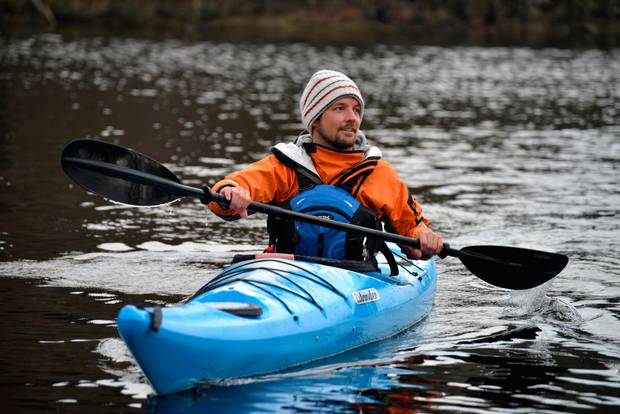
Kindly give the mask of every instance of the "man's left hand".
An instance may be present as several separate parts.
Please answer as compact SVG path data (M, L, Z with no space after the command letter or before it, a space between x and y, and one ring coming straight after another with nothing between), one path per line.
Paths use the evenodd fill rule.
M408 246L401 247L408 258L418 260L418 259L427 260L440 253L443 248L444 241L442 237L435 233L431 232L424 232L419 234L418 239L420 243L420 248L418 249Z

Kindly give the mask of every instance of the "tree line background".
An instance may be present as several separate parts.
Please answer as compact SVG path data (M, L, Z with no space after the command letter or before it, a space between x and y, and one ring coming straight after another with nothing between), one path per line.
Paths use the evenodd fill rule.
M306 41L320 43L359 43L390 40L432 43L519 44L565 44L570 46L589 45L612 47L620 45L620 0L348 0L64 0L3 0L0 4L0 26L6 36L26 30L54 30L59 31L77 28L118 32L137 30L177 36L222 37L257 40Z

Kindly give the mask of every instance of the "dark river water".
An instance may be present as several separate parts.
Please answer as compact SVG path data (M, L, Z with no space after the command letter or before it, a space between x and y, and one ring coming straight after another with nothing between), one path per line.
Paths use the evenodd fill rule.
M4 412L146 412L169 413L192 412L316 412L617 413L620 408L620 51L508 48L377 46L366 48L315 47L303 44L240 44L112 38L67 39L55 34L0 41L0 327L0 405ZM209 280L237 252L259 251L266 242L264 216L228 224L206 212L199 202L187 199L165 207L135 209L110 203L73 185L60 169L60 150L72 139L90 137L129 146L162 161L189 185L210 185L225 174L264 156L274 143L290 140L301 131L296 101L309 76L320 67L344 71L357 81L368 101L363 128L421 200L434 228L456 247L479 244L511 245L560 252L571 257L568 267L554 280L534 290L515 293L493 287L472 276L454 259L439 261L438 289L434 309L422 323L398 336L294 371L213 386L185 395L157 399L120 339L113 321L122 304L177 303Z

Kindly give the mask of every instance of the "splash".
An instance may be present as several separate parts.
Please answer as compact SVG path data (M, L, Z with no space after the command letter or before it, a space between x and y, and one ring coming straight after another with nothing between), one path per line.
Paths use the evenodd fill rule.
M553 282L551 280L533 289L511 291L508 301L508 307L504 309L504 317L511 319L519 319L523 317L533 317L537 316L552 320L559 322L578 323L585 321L578 310L566 299L547 295Z

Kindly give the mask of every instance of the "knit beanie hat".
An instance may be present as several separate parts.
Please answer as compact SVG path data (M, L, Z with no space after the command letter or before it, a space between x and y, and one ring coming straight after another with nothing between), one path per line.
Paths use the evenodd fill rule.
M308 131L311 131L311 126L316 119L334 102L339 99L346 96L350 96L358 100L361 106L361 112L360 116L363 117L364 106L364 102L360 91L356 84L348 77L342 73L330 70L320 70L311 77L301 96L300 103L300 107L302 123Z

